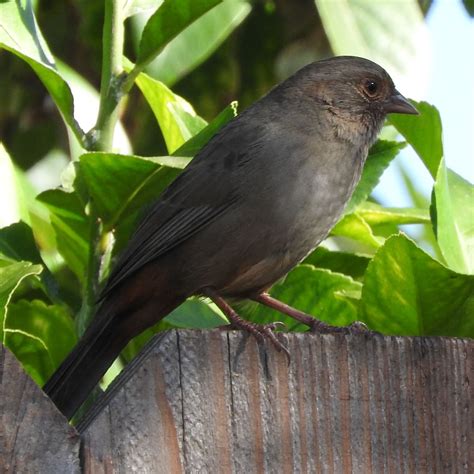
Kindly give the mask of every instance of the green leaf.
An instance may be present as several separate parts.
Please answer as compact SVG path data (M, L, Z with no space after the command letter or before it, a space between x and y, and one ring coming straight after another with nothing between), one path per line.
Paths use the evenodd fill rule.
M179 169L168 166L161 166L155 160L139 157L96 152L84 154L80 159L81 173L97 212L103 221L105 228L109 230L113 228L124 218L137 211L157 197L179 173ZM164 157L164 161L173 164L174 157Z
M344 216L331 231L331 235L346 237L362 243L372 248L378 248L383 242L383 238L375 236L370 226L358 212Z
M364 274L371 257L370 256L338 251L332 251L322 246L320 246L309 255L303 262L304 264L308 264L318 268L324 268L336 273L341 273L350 276L355 279L361 279Z
M442 133L442 128L440 116L438 110L433 106L425 102L413 102L420 114L419 116L394 114L389 116L390 123L395 126L420 157L434 179L436 177L443 154Z
M21 260L28 261L34 263L42 263L42 260L38 250L31 230L29 226L23 222L18 222L7 227L0 229L0 253L14 260L20 261Z
M460 273L474 274L474 186L465 180L453 171L446 167L443 159L440 164L434 187L436 206L436 230L437 240L442 254L450 268Z
M208 58L249 14L251 7L247 1L236 0L222 2L206 13L185 29L167 45L165 49L147 66L146 73L170 86L187 74ZM145 20L136 16L136 23Z
M152 15L144 29L140 43L137 61L137 65L144 65L150 61L174 38L182 31L214 6L221 2L221 0L165 0L153 15Z
M64 307L48 305L38 300L28 301L22 300L8 306L8 316L5 326L4 344L15 354L26 370L41 387L67 355L76 343L73 321L70 315Z
M0 2L0 47L10 51L30 65L43 83L60 111L64 120L73 130L82 135L80 128L73 116L73 98L69 86L57 70L51 53L42 35L33 13L31 0L8 0Z
M89 249L90 219L85 213L85 206L76 192L68 193L58 189L45 191L36 198L46 205L50 212L50 220L56 235L57 249L73 272L76 274L80 281L84 283L88 263Z
M136 83L144 95L152 110L160 126L169 153L173 153L178 148L185 142L200 131L207 125L206 121L197 115L191 105L181 97L175 94L162 83L145 74L141 73L136 79Z
M7 313L7 307L14 292L26 277L38 275L42 272L42 265L34 265L29 262L13 262L0 266L0 339L4 344L4 335L3 331L5 326L5 321Z
M357 209L357 214L365 220L369 225L373 226L389 224L401 225L412 224L427 224L431 222L430 218L429 211L425 209L409 208L387 208L371 202L366 202Z
M468 15L472 18L474 17L474 0L463 0L463 2L462 2L466 11Z
M359 205L365 201L378 183L381 176L390 163L406 144L402 142L395 142L379 140L370 150L367 160L365 164L361 178L348 204L345 209L344 213L349 214L355 211Z
M206 303L197 298L192 298L187 300L177 308L167 315L164 321L174 327L182 328L209 329L228 324L227 320L220 312L216 310L214 306Z
M289 273L283 282L275 285L270 292L272 296L300 310L312 315L318 319L336 325L346 325L357 320L357 302L352 299L360 292L362 285L345 275L334 273L325 269L317 269L309 265L300 265ZM296 327L302 329L306 327L297 323L292 319L278 312L269 309L259 304L253 310L250 314L245 316L255 322L262 323L277 321L283 321L289 329ZM350 293L350 298L346 297L346 293Z
M224 125L237 116L237 107L238 103L234 101L227 107L203 129L184 143L181 147L176 150L173 154L177 156L192 157L196 155L200 150Z
M361 313L370 328L385 334L415 336L441 335L445 336L474 337L474 277L458 274L446 268L423 251L412 241L403 235L391 236L378 251L367 269L362 290Z

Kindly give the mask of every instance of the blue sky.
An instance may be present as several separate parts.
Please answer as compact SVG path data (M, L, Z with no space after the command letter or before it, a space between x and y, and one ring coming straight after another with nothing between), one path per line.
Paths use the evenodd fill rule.
M437 0L434 4L427 21L432 36L433 60L431 82L428 92L428 98L440 111L443 124L445 157L449 166L469 181L474 182L474 20L467 15L460 1L452 0Z
M440 112L443 126L443 139L445 158L448 166L470 182L474 183L474 20L467 15L460 0L435 0L427 18L432 48L432 57L431 74L424 99L436 106ZM409 196L400 193L400 175L398 166L391 166L383 176L375 194L386 206L407 206L411 204ZM401 154L397 160L413 177L418 189L428 197L430 195L433 182L427 171L413 152L409 151Z

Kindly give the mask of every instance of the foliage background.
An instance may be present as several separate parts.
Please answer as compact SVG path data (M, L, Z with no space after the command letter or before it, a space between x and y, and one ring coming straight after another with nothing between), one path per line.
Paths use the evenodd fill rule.
M376 60L388 69L402 92L416 97L428 74L429 43L424 18L432 3L428 1L374 2L336 2L329 0L227 0L217 5L201 0L194 5L209 3L210 12L192 17L191 25L175 34L164 49L156 47L157 38L166 29L158 26L148 42L158 55L122 102L119 111L120 123L112 146L101 146L88 131L96 125L99 91L104 80L101 50L105 2L44 0L36 2L0 1L0 82L0 196L3 204L0 216L0 312L2 342L14 351L38 383L43 383L68 352L93 314L93 302L113 260L135 225L141 207L157 195L220 126L302 65L335 54L356 54ZM384 334L474 336L473 186L445 166L439 113L433 106L420 102L421 117L391 117L369 159L360 187L330 239L272 291L277 297L336 325L360 319ZM432 197L419 194L416 183L405 173L405 188L412 201L410 208L386 208L370 196L384 171L407 141L430 173ZM123 49L126 57L136 63L144 53L139 43L145 23L162 2L158 0L137 0L128 3ZM226 321L214 306L194 298L176 310L152 331L173 327L213 327ZM264 308L245 305L241 310L253 321L284 320L290 329L305 329ZM123 359L131 358L152 332L148 331L124 350ZM186 13L192 12L191 2L173 0ZM171 10L164 24L179 24ZM465 0L466 11L473 15L472 1ZM68 96L68 86L74 95L74 110ZM44 45L40 30L53 54ZM134 67L124 60L127 71Z

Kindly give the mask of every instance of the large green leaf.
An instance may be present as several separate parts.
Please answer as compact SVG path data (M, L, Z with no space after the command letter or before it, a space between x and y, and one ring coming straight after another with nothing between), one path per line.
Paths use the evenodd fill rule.
M246 17L251 9L249 1L233 0L221 3L214 7L176 36L146 68L148 74L170 86L187 74L209 57ZM140 30L140 23L145 21L145 16L137 16L134 20Z
M403 142L395 142L379 140L370 150L367 160L365 164L361 178L350 200L345 209L344 213L349 214L355 211L359 205L365 201L378 183L381 176L390 163L405 145Z
M446 268L423 251L412 241L403 235L391 236L378 251L368 267L365 276L361 302L361 314L371 328L385 334L419 336L435 335L467 337L474 337L474 277L458 274Z
M64 307L48 305L38 300L29 301L22 300L8 306L8 316L5 326L4 342L20 361L25 369L39 385L43 385L53 372L67 355L76 342L73 321L70 315Z
M147 75L142 73L137 77L136 82L152 109L161 129L169 153L173 153L178 148L185 142L200 131L207 125L206 121L197 115L191 105L181 97L175 94L161 82L154 79Z
M0 47L8 50L29 64L44 84L61 113L66 123L75 131L81 133L80 128L73 116L73 98L69 86L57 70L51 53L42 35L33 13L31 0L8 0L0 2Z
M160 165L156 160L138 157L97 152L84 154L80 159L81 173L98 214L103 221L106 230L112 229L123 219L141 208L152 200L157 198L166 187L179 173L181 163L178 158L170 157L165 157L163 161L167 162L169 166ZM172 167L173 161L177 162L178 166Z
M9 302L14 292L26 277L39 275L42 271L42 265L34 265L30 262L11 262L0 265L0 340L4 343L4 335L5 321Z
M275 285L270 292L272 296L300 310L312 315L318 319L336 325L346 325L357 319L357 300L352 298L361 291L361 283L355 281L348 276L322 269L318 269L310 265L300 265L288 274L284 281ZM297 323L292 319L280 313L260 305L254 305L251 312L245 316L254 321L260 323L275 321L283 321L289 329L297 326L301 329L307 328Z
M436 225L435 229L438 243L444 258L450 268L460 273L474 274L474 186L465 180L453 171L446 167L443 159L439 167L434 188L436 213Z
M414 149L422 160L433 178L436 178L439 165L443 156L442 131L441 119L438 110L433 106L425 102L413 102L420 114L419 116L393 114L389 116L390 123L392 123Z
M223 0L165 0L151 17L145 27L140 43L137 61L137 65L143 65L150 61L174 38L187 27L213 7Z

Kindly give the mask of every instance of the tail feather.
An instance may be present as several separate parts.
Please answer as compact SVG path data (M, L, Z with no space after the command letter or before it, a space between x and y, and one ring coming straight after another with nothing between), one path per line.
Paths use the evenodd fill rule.
M116 319L112 317L103 320L91 325L79 343L67 357L53 375L44 386L43 389L64 415L70 419L83 403L127 343L124 337L123 331L118 331L116 325Z

